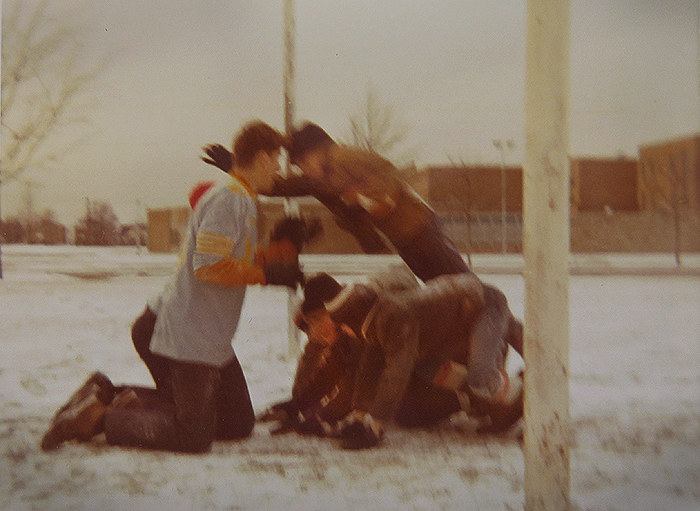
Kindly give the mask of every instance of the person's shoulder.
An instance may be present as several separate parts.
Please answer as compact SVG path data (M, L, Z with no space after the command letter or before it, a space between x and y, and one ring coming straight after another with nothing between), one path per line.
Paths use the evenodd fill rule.
M229 184L224 188L231 194L235 196L246 197L254 198L255 194L244 182L238 179L233 178Z
M222 215L227 217L233 214L240 214L254 209L255 202L254 197L246 188L243 184L237 181L234 181L221 185L212 190L207 195L201 209L201 215Z

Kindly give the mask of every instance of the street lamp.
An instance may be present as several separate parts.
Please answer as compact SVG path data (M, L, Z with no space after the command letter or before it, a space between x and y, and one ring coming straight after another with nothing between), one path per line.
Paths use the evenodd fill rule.
M515 148L515 142L510 139L505 141L498 139L493 141L494 146L499 150L501 159L501 247L502 253L507 253L507 241L506 218L507 214L506 203L506 180L505 157L505 149L512 150Z

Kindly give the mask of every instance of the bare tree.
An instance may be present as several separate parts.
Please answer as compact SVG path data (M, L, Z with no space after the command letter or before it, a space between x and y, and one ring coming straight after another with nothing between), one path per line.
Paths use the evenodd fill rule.
M410 161L415 148L410 148L402 151L402 146L410 130L397 113L393 105L381 101L374 87L369 84L365 100L350 116L350 134L348 143L379 154L393 161L398 165L405 165Z
M100 201L91 201L87 198L85 216L81 218L75 226L76 245L87 245L106 246L118 244L119 238L119 221L110 204Z
M86 138L85 128L88 123L88 112L95 104L91 96L96 80L107 65L108 59L104 58L101 63L91 64L85 48L90 26L78 23L79 16L74 12L59 15L49 12L50 0L40 0L36 4L13 0L3 9L2 28L2 81L1 85L2 135L2 182L18 179L28 169L42 169L54 164L81 144Z

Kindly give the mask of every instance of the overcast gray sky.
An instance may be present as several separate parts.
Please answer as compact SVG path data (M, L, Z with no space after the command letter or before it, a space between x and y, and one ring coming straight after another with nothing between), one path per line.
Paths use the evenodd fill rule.
M199 180L219 176L199 160L201 146L212 141L227 144L243 122L256 117L282 129L283 0L236 1L232 0L95 0L84 4L83 12L93 20L94 36L90 45L95 54L115 52L116 58L101 82L98 107L91 113L93 133L86 145L49 171L33 171L26 176L44 185L34 191L35 209L52 208L63 222L71 224L84 212L85 197L111 203L122 222L145 217L144 208L186 204L187 192ZM523 106L524 86L525 0L441 0L426 2L399 0L296 0L296 119L317 121L338 139L347 133L349 115L364 101L370 83L380 100L392 104L409 129L408 146L414 146L418 166L457 161L498 162L501 156L493 146L493 139L514 139L518 148L506 156L507 164L522 162L524 122ZM571 155L636 156L639 145L700 132L700 88L698 66L698 0L572 0L570 127ZM10 183L2 188L3 218L20 208L21 188ZM55 8L77 3L71 0L51 2Z

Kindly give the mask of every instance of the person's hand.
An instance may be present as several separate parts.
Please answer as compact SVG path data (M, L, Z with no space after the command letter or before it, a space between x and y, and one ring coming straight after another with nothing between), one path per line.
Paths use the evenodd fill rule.
M300 414L296 404L292 399L274 404L263 412L257 419L260 422L278 422L277 426L269 432L273 435L278 435L298 430L300 419Z
M233 168L232 153L221 144L208 144L201 149L205 152L206 156L201 156L201 159L205 162L218 168L227 173Z
M383 429L380 423L376 420L368 413L354 410L342 421L339 428L340 436L342 440L341 446L346 449L363 449L373 447L379 444L383 438Z
M332 432L332 427L315 413L311 413L306 416L302 415L302 416L297 427L297 433L304 435L324 437L327 436L331 436Z
M304 275L297 263L289 264L278 262L272 262L263 267L266 285L275 285L288 286L292 291L296 290L298 284L303 284L304 280L305 280Z
M297 416L299 412L296 403L292 399L280 402L274 404L261 413L257 420L261 422L267 422L282 421L291 416Z

